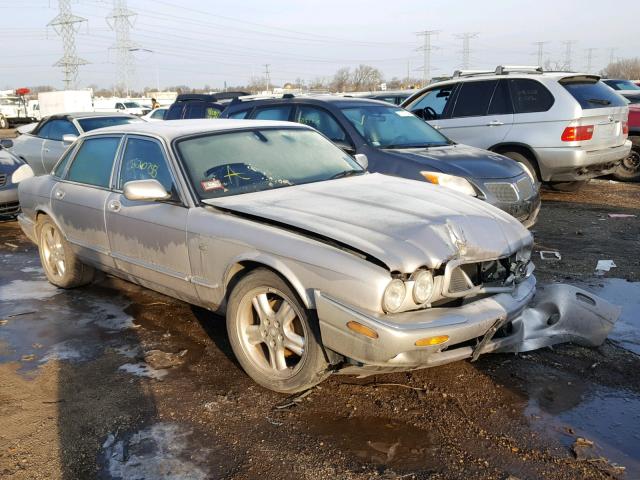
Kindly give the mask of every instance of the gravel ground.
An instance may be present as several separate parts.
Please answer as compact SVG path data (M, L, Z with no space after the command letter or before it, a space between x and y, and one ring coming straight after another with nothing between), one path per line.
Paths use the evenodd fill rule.
M389 478L444 479L569 479L640 478L640 358L610 341L596 350L567 345L526 354L485 356L475 363L461 362L423 371L359 378L335 375L303 397L294 399L259 388L245 375L233 358L222 319L206 311L107 276L88 287L68 292L51 288L44 278L34 246L22 235L15 221L0 223L0 478L15 479L159 478L184 479L226 478L241 479L263 478L350 479ZM566 282L597 290L610 277L626 279L633 287L640 278L640 186L597 181L575 195L545 192L542 214L535 228L537 250L558 250L563 258L558 261L536 261L539 282ZM598 259L613 259L618 266L603 277L593 276ZM629 213L637 217L609 218L608 213Z

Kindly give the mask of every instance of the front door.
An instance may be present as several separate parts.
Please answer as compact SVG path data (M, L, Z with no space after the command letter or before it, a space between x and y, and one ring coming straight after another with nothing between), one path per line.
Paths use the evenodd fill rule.
M108 197L106 211L106 223L111 251L118 269L134 277L150 287L186 300L197 298L194 287L190 280L191 272L186 239L186 229L188 210L182 201L162 144L154 138L138 136L128 136L124 147L115 191ZM172 196L170 200L153 202L129 200L121 193L126 182L144 179L157 179Z
M61 228L63 233L78 254L90 262L113 267L113 261L109 254L109 243L106 231L104 210L106 202L110 194L110 188L113 165L121 140L120 136L101 136L83 140L64 177L52 190L51 199L54 218Z
M79 132L72 122L66 119L53 119L46 123L46 132L44 132L44 141L42 149L42 161L45 173L49 173L53 168L64 152L69 145L63 142L63 136L67 134L78 136Z

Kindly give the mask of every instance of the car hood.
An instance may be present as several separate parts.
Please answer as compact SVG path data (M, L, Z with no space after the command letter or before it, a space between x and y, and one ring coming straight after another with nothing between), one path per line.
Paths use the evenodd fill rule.
M14 155L6 150L0 148L0 174L8 174L12 173L20 166L24 164L24 162Z
M508 158L493 152L465 145L458 144L449 146L411 149L387 149L382 151L396 158L412 161L424 165L425 169L432 168L445 173L472 178L487 179L505 179L521 175L525 172L518 163Z
M449 259L461 256L471 261L492 259L509 255L532 243L532 236L517 220L489 204L436 185L377 174L368 174L359 176L220 198L205 200L207 204L256 219L291 227L304 233L331 239L373 257L393 271L409 273L422 266L436 269Z

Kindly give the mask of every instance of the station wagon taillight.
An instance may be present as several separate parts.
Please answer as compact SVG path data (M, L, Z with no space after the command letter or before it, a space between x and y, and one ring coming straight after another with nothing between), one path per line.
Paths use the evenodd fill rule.
M591 140L593 135L594 127L592 124L587 126L582 126L566 127L561 137L561 140L566 142Z
M624 135L628 135L629 131L628 121L623 121L622 124L622 134Z

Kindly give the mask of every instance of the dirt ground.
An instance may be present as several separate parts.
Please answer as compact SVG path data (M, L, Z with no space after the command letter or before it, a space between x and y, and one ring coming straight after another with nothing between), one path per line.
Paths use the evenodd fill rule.
M521 355L487 355L475 363L463 362L416 372L366 377L333 376L301 398L291 398L257 387L238 367L227 340L223 320L204 310L107 276L83 290L63 291L50 287L43 276L36 249L21 233L16 221L0 222L0 479L170 479L337 478L494 479L499 480L640 478L640 357L611 340L597 350L568 345ZM576 194L545 193L541 217L535 228L538 282L566 282L597 290L612 276L635 287L640 277L640 186L604 181L593 182ZM601 277L594 276L598 259L613 259L618 267ZM539 260L537 250L559 250L562 260ZM152 361L153 350L165 352L171 367ZM628 213L637 217L609 218L609 213Z

